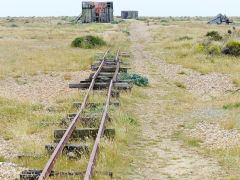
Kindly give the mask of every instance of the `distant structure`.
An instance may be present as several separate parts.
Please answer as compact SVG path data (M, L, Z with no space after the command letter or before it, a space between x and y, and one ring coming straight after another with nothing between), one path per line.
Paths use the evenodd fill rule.
M138 17L138 11L122 11L121 14L121 18L126 19L137 19Z
M113 2L95 2L89 1L91 2L82 2L82 14L76 19L76 23L89 23L93 22L104 23L109 23L113 21L114 20L113 11Z
M226 15L218 14L218 15L208 22L208 24L229 24L234 22L230 20Z

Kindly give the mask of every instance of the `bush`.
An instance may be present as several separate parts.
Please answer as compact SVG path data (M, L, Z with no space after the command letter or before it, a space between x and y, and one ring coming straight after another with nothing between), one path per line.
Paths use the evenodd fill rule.
M125 23L125 19L124 21L123 19L118 22L119 23Z
M176 40L180 41L185 40L192 40L194 38L187 36L182 36L184 37L180 37Z
M148 19L144 18L138 18L135 20L142 21L146 21Z
M204 41L204 42L196 46L196 50L199 51L204 51L209 50L207 49L211 46L211 42L209 41Z
M225 46L226 47L222 49L222 53L228 55L236 56L240 56L240 43L238 42L230 42Z
M124 30L121 32L125 33L130 36L130 32L125 30Z
M94 36L88 35L90 36L79 37L75 39L72 43L72 47L78 47L87 49L91 49L96 47L98 46L102 46L106 45L106 43L102 38Z
M216 47L218 46L212 45L208 48L208 53L212 55L219 55L221 52L220 48Z
M12 24L11 27L18 27L18 25L16 24Z
M57 25L62 25L62 23L60 22L58 22Z
M121 73L121 80L131 80L134 84L138 86L142 86L143 87L148 85L148 79L145 77L139 76L141 75L133 74Z
M14 19L9 19L8 22L14 22Z
M117 21L112 21L111 24L119 24L119 22Z
M219 41L223 39L223 37L216 31L210 31L212 32L208 32L206 35L206 36L211 38L212 40Z
M168 23L168 20L162 19L164 20L159 21L162 23Z

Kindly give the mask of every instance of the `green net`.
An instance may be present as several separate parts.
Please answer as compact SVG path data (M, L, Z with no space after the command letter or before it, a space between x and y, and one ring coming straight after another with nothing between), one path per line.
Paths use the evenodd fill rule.
M145 77L143 77L137 74L133 74L121 73L121 80L131 80L134 84L138 86L143 86L141 87L146 86L148 85L148 79Z

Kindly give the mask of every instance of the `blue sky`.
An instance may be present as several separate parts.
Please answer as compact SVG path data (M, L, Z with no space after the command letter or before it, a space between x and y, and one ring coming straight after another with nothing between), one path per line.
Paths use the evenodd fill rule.
M220 13L226 14L229 16L240 16L240 0L113 0L114 4L114 15L120 15L121 10L139 10L141 16L214 16ZM11 16L75 16L81 14L81 0L0 0L0 17Z

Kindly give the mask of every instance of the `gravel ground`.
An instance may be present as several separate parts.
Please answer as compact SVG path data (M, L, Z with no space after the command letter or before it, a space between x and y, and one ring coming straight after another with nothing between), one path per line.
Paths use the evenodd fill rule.
M11 140L7 141L2 138L4 137L0 137L0 156L4 157L4 159L10 159L16 157L18 152L17 153L16 146L14 145L15 143Z
M4 138L2 137L0 137L0 156L4 157L4 159L10 160L17 157L20 152L21 154L21 150L24 149L25 145L24 147L25 142L34 142L33 146L34 145L38 145L38 147L44 147L44 141L47 136L48 135L38 133L38 134L27 135L16 138L9 140L4 140ZM31 153L36 153L37 152L33 152ZM30 153L32 152L28 152Z
M227 91L231 91L236 90L236 86L232 83L232 79L229 75L225 74L217 73L212 73L204 75L199 72L190 69L184 68L180 65L171 64L167 64L164 60L160 60L157 58L152 58L155 60L151 62L156 66L158 70L164 78L168 79L174 82L179 82L185 85L187 90L191 93L196 94L207 100L212 96L219 96L224 95ZM187 73L183 75L179 74L177 74L181 72Z
M204 122L197 124L194 129L188 130L186 130L187 134L188 134L192 137L198 138L203 140L204 141L202 144L203 146L208 148L211 149L230 149L240 145L240 135L238 130L234 129L230 130L226 130L220 127L219 125L215 124L211 124Z
M191 113L187 114L187 118L193 119L203 122L201 121L215 122L213 121L224 119L225 115L225 111L222 109L215 108L211 107L206 107L202 108L194 108Z
M76 92L76 89L70 89L68 86L69 83L77 83L81 80L85 79L90 75L91 71L80 71L78 72L65 73L63 72L53 72L50 74L42 74L34 76L26 76L18 78L12 78L10 77L1 81L0 84L0 96L5 97L11 99L22 101L26 101L32 103L40 103L46 106L48 106L56 102L56 99L60 97L65 97L72 93ZM66 81L63 76L67 74L71 79Z
M181 65L173 64L168 64L166 61L153 56L151 52L147 51L143 51L142 54L150 60L150 63L154 66L155 72L160 74L163 78L167 79L170 83L179 82L185 85L188 92L195 94L201 97L201 101L209 101L214 96L221 96L225 95L227 91L233 91L237 89L232 82L232 77L227 74L215 73L211 73L204 75L202 73L195 71L191 69L185 68ZM220 148L230 148L240 144L240 134L238 130L225 130L218 125L214 124L203 123L199 123L195 128L188 132L191 136L199 138L204 140L203 145L213 149ZM224 112L221 110L211 108L207 108L197 109L191 114L195 114L193 118L210 122L217 119L224 119ZM151 28L144 25L139 26L136 31L141 35L140 40L147 42L151 42L151 38L150 33L147 29ZM138 73L142 73L147 71L146 67L137 64L137 70L140 69ZM133 41L139 41L139 37L133 37ZM152 84L150 75L147 75L150 80L150 84ZM140 43L136 44L140 47L142 47ZM178 74L181 72L185 72L185 74ZM141 59L140 56L135 58Z
M3 180L12 180L19 179L19 174L23 171L27 169L21 167L17 167L15 164L11 163L0 162L0 179Z

